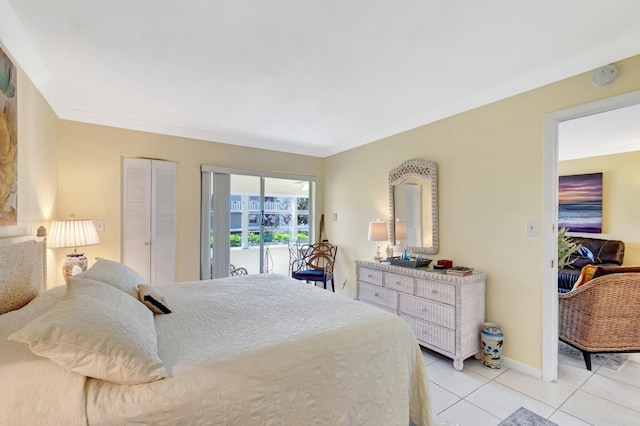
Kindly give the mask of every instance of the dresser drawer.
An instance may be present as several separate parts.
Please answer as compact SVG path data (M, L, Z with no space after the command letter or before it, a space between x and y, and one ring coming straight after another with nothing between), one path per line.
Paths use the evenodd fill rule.
M450 305L444 304L405 294L399 294L399 310L401 314L407 314L420 319L451 329L455 329L455 307Z
M358 299L361 300L379 305L396 310L397 308L398 293L395 291L387 289L374 285L362 282L359 282L359 288Z
M415 294L418 296L430 299L436 301L452 305L455 305L455 301L456 289L455 285L451 285L427 280L418 279L416 283L416 290Z
M415 335L418 340L443 350L451 354L455 354L455 332L449 329L424 321L415 318L404 314L400 314L401 318L408 322Z
M384 306L380 305L370 301L362 299L358 299L362 302L367 304L378 308L393 314L396 315L398 314L397 310Z
M414 294L414 278L391 273L384 273L384 287L410 294Z
M359 272L358 277L359 281L362 281L380 286L382 286L383 278L383 272L379 270L372 269L364 267L359 267Z

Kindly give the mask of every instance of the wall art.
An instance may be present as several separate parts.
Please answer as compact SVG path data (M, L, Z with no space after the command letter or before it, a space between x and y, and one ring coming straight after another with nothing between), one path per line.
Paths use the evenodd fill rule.
M0 47L0 226L17 226L17 98L16 67L3 50Z
M566 227L569 232L594 233L602 233L602 215L603 173L586 174L565 176L559 176L559 181L558 198L559 202L558 211L558 228Z

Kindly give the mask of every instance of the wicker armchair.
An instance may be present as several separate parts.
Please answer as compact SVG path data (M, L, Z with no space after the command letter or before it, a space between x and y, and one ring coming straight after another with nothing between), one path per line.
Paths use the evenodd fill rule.
M591 353L625 352L640 352L640 273L617 273L597 277L569 293L559 295L559 338L564 342L582 351L587 369L591 371Z

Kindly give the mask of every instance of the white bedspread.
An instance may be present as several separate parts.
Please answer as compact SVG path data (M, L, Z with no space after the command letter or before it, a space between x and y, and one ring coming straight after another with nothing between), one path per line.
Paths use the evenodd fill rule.
M7 336L47 310L64 296L66 287L56 287L19 310L0 315L0 425L83 425L87 423L85 412L85 396L84 387L87 377L65 370L47 359L34 355L26 344L7 340Z
M155 316L159 354L169 374L168 378L143 385L127 386L91 379L86 380L86 416L88 423L100 425L132 424L299 425L359 425L408 426L410 418L417 425L427 425L429 421L429 402L421 352L408 325L400 318L369 306L280 275L254 275L217 280L160 286L173 313ZM69 382L65 385L54 384L34 397L44 401L61 400L76 404L83 400L84 378L68 373L51 363L46 381ZM84 411L79 409L75 417L57 424L76 424L85 422ZM41 385L42 377L30 377L30 394ZM2 393L2 407L10 395ZM8 367L1 366L3 380ZM63 407L66 414L74 407Z
M231 425L408 425L410 405L414 423L427 425L428 403L422 357L414 336L405 322L388 313L282 276L268 275L241 277L160 287L174 313L156 317L160 354L171 377L160 381L138 386L121 386L95 380L88 382L88 418L97 424L136 423L173 424L192 423Z

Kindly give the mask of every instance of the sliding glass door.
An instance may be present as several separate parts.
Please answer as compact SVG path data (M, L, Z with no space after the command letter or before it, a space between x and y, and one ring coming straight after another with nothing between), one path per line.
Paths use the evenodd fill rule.
M228 276L231 268L244 268L249 274L262 273L273 273L288 274L290 261L290 248L309 241L311 232L313 197L313 178L306 176L296 176L290 177L257 175L250 172L216 168L203 166L201 262L201 277L204 279Z

